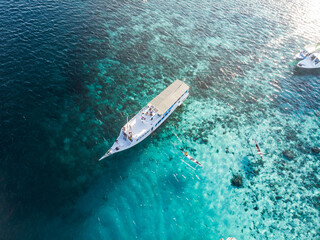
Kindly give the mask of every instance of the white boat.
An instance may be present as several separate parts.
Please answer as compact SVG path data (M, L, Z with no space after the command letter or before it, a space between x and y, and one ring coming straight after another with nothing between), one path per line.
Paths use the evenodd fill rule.
M320 52L318 53L313 53L307 57L303 60L298 63L297 66L300 68L309 69L313 69L320 68Z
M118 137L115 142L112 146L99 160L99 161L115 153L125 150L134 146L142 141L146 138L160 126L172 113L177 107L181 105L184 100L188 97L189 93L189 86L180 80L176 80L169 86L164 90L143 108L130 120L123 126Z
M316 52L320 52L320 42L312 44L310 44L305 46L302 51L295 55L294 59L297 60L302 60L309 56L311 54Z

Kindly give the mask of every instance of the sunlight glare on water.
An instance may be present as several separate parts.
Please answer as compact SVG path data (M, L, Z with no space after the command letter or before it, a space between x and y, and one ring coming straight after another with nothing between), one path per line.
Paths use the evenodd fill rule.
M294 30L295 28L295 34L300 37L308 39L310 41L315 42L319 41L320 37L319 35L320 29L320 1L316 0L305 1L301 0L297 0L292 3L291 14L292 18L291 19L291 25Z

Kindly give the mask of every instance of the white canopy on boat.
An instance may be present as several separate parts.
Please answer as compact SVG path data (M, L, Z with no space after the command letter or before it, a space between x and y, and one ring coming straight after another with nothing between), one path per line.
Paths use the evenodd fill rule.
M148 107L152 106L156 108L156 112L161 115L165 113L189 88L190 87L183 82L179 80L176 80L151 101L148 103Z

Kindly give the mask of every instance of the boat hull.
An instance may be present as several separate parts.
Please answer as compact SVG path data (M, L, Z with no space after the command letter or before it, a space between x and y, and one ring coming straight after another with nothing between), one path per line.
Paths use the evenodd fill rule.
M133 138L131 142L126 142L130 144L128 144L120 147L119 149L119 142L125 143L123 137L123 132L121 131L119 136L116 141L113 145L108 151L108 152L99 159L99 161L112 155L130 148L138 144L144 140L145 139L158 128L159 128L166 119L175 111L177 107L181 105L189 95L189 90L187 90L168 110L167 112L157 119L145 129L145 132L140 136L136 138ZM129 122L133 122L141 117L141 112L144 110L142 109L139 113L132 118ZM125 141L129 141L130 140L125 140ZM127 124L125 126L129 124L127 122Z
M318 61L314 60L310 60L312 59L309 57L307 57L307 58L301 61L297 64L297 67L304 69L319 69L320 67L320 63L318 59Z

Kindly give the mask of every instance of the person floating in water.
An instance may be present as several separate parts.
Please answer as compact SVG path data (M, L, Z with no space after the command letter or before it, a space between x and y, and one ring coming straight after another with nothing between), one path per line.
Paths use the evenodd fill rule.
M180 149L183 154L190 160L198 165L202 167L201 163L196 160L189 155L188 152L185 152L181 149Z
M261 158L263 161L263 155L258 145L256 140L254 140L255 144L258 154Z

